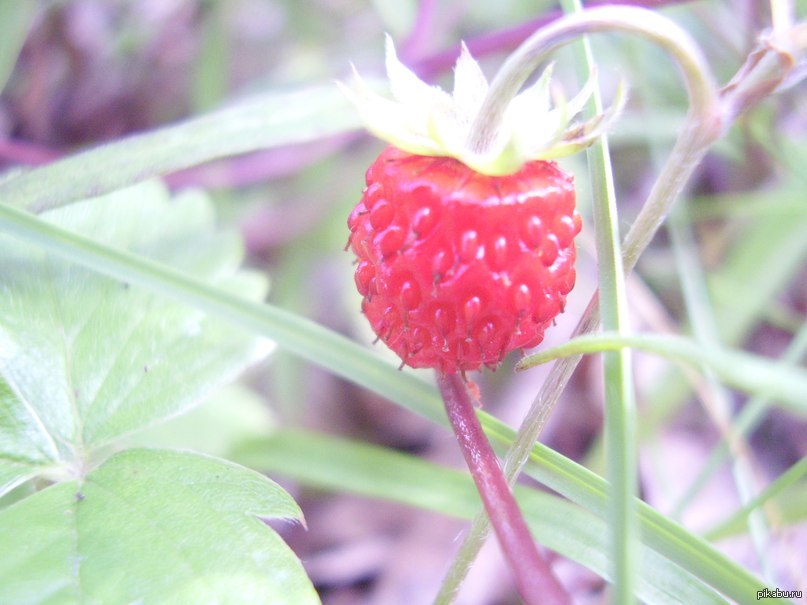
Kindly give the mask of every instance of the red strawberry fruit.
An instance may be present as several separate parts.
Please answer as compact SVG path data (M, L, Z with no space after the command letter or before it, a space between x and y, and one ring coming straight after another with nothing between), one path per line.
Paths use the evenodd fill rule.
M349 220L350 246L359 259L354 278L363 298L362 309L377 336L399 356L404 364L417 368L435 368L445 373L480 369L483 364L494 369L509 351L537 346L543 339L544 331L564 308L565 298L575 283L575 237L581 229L580 215L576 212L573 179L553 162L541 160L526 162L516 173L498 177L479 173L454 158L414 155L392 146L385 149L367 171L365 191Z
M376 334L410 367L436 369L444 375L498 365L509 351L538 346L546 329L564 308L565 298L575 283L575 237L581 229L572 179L551 160L589 146L617 116L625 99L621 91L611 109L582 123L572 121L593 91L593 79L572 99L552 108L550 89L551 66L530 86L507 103L491 129L480 109L490 87L481 69L464 47L455 68L455 82L452 94L423 82L397 59L393 43L388 38L386 64L392 99L380 95L356 73L352 87L343 87L370 131L390 143L368 170L362 198L349 218L350 245L359 259L354 279L363 298L362 309Z

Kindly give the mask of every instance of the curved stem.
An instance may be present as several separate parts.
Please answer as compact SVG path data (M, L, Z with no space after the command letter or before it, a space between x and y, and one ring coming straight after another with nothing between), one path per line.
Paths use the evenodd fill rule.
M581 35L599 32L619 32L632 33L648 39L658 45L675 59L683 74L690 99L691 111L697 115L704 137L714 140L722 131L722 122L715 83L698 47L687 33L670 20L646 9L624 6L610 6L592 9L557 20L533 34L508 58L494 79L472 126L468 144L476 152L483 153L494 138L507 106L538 66L548 55Z
M626 274L634 268L639 256L652 239L672 204L681 192L711 145L722 134L725 121L713 77L697 46L687 33L671 21L651 11L628 7L603 7L564 17L535 33L507 60L493 81L489 92L475 120L469 141L476 151L483 151L494 135L504 109L532 72L548 54L585 33L619 31L640 35L659 45L675 59L682 73L690 100L690 109L679 137L647 200L623 241L622 248L624 270ZM514 482L528 458L534 444L582 357L577 355L556 362L524 419L515 440L506 455L503 471L510 485ZM476 517L444 582L436 602L450 604L489 531L488 521L483 513ZM572 336L593 331L599 324L599 291L595 291Z
M548 564L539 554L531 534L478 419L462 378L456 373L447 375L437 372L437 383L444 400L447 414L463 454L495 531L501 547L515 576L519 593L528 605L562 605L571 603L568 595L553 574Z
M465 38L465 44L473 56L478 59L493 53L509 51L525 41L531 35L540 28L555 20L562 18L563 12L559 9L545 11L538 17L503 29L486 32L476 36ZM417 75L424 79L433 77L453 67L460 52L460 43L437 53L416 61L411 66ZM678 4L683 4L694 0L620 0L620 4L657 9ZM599 6L612 4L614 0L587 0L586 5L589 9Z

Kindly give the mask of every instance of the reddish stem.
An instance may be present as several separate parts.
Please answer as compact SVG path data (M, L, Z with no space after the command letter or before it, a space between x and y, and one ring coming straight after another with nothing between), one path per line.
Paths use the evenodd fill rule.
M444 374L437 372L437 381L449 419L499 542L515 576L518 591L527 605L568 605L571 601L569 596L553 574L548 564L540 555L497 459L477 417L463 380L458 374Z

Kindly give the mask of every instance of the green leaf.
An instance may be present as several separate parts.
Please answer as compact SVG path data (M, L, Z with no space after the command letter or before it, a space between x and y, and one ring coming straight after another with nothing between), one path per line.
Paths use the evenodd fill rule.
M129 447L162 447L184 449L215 456L226 458L235 444L246 438L258 438L272 432L275 422L267 402L257 394L248 390L245 386L236 383L219 391L203 404L187 413L135 434L125 440Z
M348 491L369 497L389 500L470 520L482 506L471 479L466 473L436 465L409 455L383 448L315 434L296 431L283 431L266 438L248 441L234 453L239 462L267 471L276 472L310 485L340 492ZM528 523L540 543L584 565L604 578L611 578L607 523L564 499L530 489L518 487L516 493ZM640 550L643 564L639 572L637 593L646 603L673 604L727 603L724 599L693 576L645 545Z
M244 368L266 356L273 346L269 341L248 335L187 306L169 303L147 291L85 269L3 234L0 238L0 372L6 383L0 387L0 478L8 489L37 466L83 464L82 460L94 448L127 433L187 410L216 388L236 377ZM266 281L256 274L238 270L243 255L240 240L236 233L216 231L211 203L200 193L186 193L171 200L163 185L153 182L43 214L43 221L182 268L237 295L255 300L264 297Z
M220 103L226 97L231 71L232 55L227 26L227 11L230 7L226 2L211 2L202 8L198 27L199 49L192 76L191 99L193 108L197 111L208 110Z
M84 478L58 483L0 511L0 602L18 605L41 603L75 604L82 603L193 603L197 605L227 603L311 604L320 602L297 557L271 528L256 517L301 520L301 512L291 497L276 484L257 473L224 461L190 453L161 450L127 450L114 456Z
M114 190L141 181L219 158L287 144L304 142L355 129L360 126L359 117L335 85L310 88L288 93L276 93L256 96L215 112L174 125L126 138L18 175L0 183L0 199L3 203L39 212Z
M664 357L697 366L704 365L712 369L726 384L751 393L775 398L793 412L807 415L807 371L775 362L752 354L716 346L703 346L686 337L648 334L629 336L622 336L612 333L601 333L578 337L562 345L523 358L517 366L521 371L560 357L617 350L630 347L654 353Z
M17 398L4 380L0 379L0 496L25 481L37 475L42 467L50 463L55 455L46 432L42 430L33 412L29 415L24 403Z

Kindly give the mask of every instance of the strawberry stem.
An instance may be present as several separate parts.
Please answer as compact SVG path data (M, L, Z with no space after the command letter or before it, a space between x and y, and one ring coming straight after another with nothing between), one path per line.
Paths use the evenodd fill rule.
M572 601L538 550L493 450L484 433L469 396L463 379L457 373L447 374L437 372L437 383L445 404L447 414L461 449L502 549L514 573L519 593L527 605L565 605Z
M714 140L722 131L721 113L717 100L714 81L700 50L688 34L668 19L646 9L627 6L603 6L564 17L537 31L510 55L494 79L472 125L467 146L482 155L495 139L508 105L543 59L548 55L581 35L598 32L621 32L632 33L647 38L659 46L674 58L683 74L693 109L697 113L705 138Z

